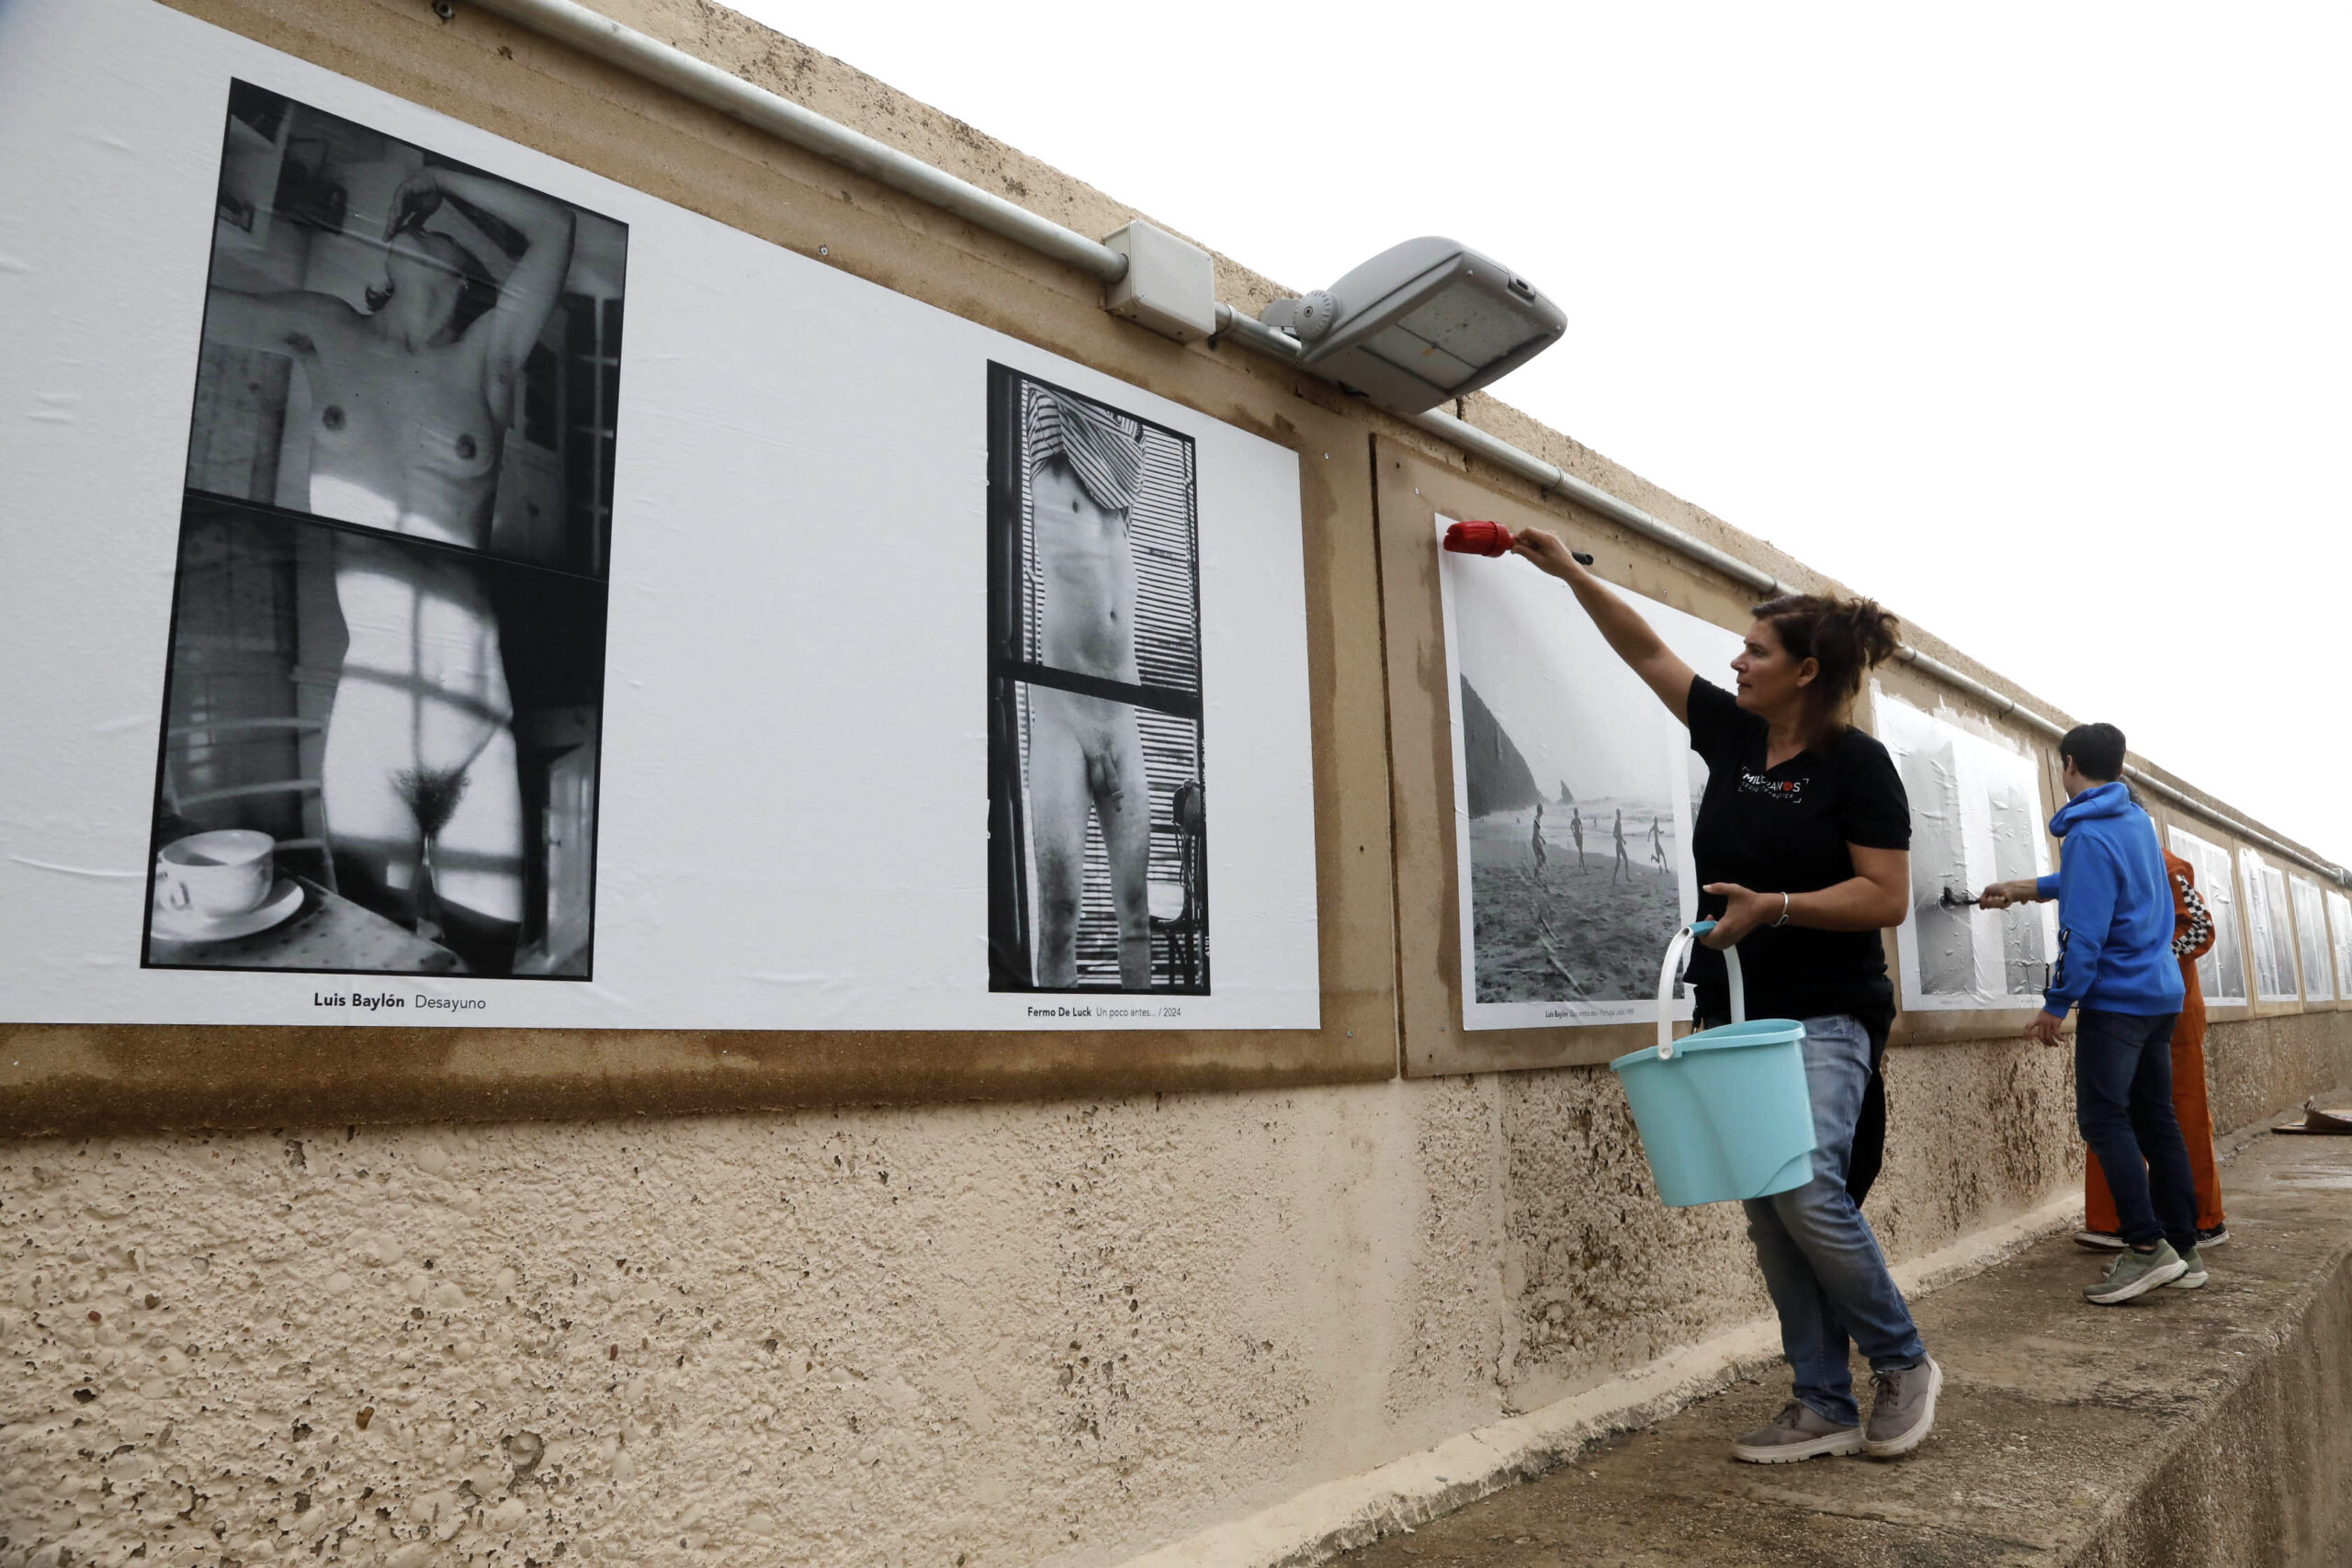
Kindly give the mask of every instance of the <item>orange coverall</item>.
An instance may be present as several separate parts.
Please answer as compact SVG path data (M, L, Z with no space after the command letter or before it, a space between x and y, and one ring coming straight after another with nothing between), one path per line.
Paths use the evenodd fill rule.
M2211 1115L2207 1097L2203 1046L2206 1031L2206 1012L2195 961L2212 947L2215 933L2195 892L2195 874L2188 863L2165 851L2163 857L2172 880L2176 916L2174 949L2182 968L2186 996L2170 1039L2173 1103L2190 1162L2197 1201L2197 1224L2199 1230L2212 1230L2224 1223ZM2086 1179L2086 1230L2105 1234L2120 1234L2120 1219L2096 1153L2088 1154Z

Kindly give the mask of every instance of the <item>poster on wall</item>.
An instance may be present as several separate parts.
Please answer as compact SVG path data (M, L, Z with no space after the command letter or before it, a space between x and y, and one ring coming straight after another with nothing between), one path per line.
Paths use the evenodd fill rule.
M2201 991L2209 1005L2244 1005L2248 999L2245 946L2240 917L2235 871L2228 850L2178 826L2172 826L2167 836L2171 852L2194 868L2197 886L2206 902L2214 928L2214 942L2197 965Z
M1441 553L1440 580L1449 681L1464 1029L1521 1028L1654 1020L1660 953L1675 928L1696 915L1696 882L1688 845L1707 774L1682 726L1607 646L1561 583L1514 557L1497 560ZM1617 590L1696 671L1714 679L1742 648L1738 635L1623 589ZM1437 517L1431 548L1453 520ZM1687 995L1676 1003L1679 1018L1691 1012Z
M2335 997L2352 1002L2352 898L2337 889L2325 889L2326 915L2333 955Z
M229 83L187 456L153 819L154 881L142 959L151 967L294 968L333 974L590 977L594 931L594 812L627 230L610 219L245 81Z
M1315 1028L1320 1007L1299 459L1287 448L1021 342L145 0L29 0L0 10L0 209L49 216L10 231L10 264L37 284L0 293L0 336L34 417L0 423L11 491L0 539L0 763L11 784L0 823L0 1017L14 1021L805 1029ZM1209 743L1250 764L1208 777Z
M1194 446L1185 434L1004 366L990 365L989 573L990 985L992 989L1211 995Z
M2290 874L2289 883L2301 967L2302 995L2307 1001L2333 1001L2338 994L2334 982L2335 966L2323 890L2316 880Z
M2256 851L2243 847L2239 850L2247 894L2249 946L2252 953L2256 999L2266 1002L2291 1002L2301 999L2291 928L2291 915L2286 881L2280 870L2267 863Z
M1951 712L1928 714L1874 686L1872 703L1877 736L1888 750L1903 779L1911 814L1912 907L1896 934L1903 1007L1915 1010L2016 1009L2040 1005L2057 950L2055 905L2042 902L1993 912L1975 908L1973 898L1989 883L2038 877L2052 870L2036 758L2005 737Z

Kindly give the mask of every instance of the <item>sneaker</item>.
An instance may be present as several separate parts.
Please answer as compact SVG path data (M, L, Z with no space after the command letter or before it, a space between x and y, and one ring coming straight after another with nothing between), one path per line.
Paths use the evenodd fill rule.
M1913 1368L1872 1373L1876 1393L1864 1437L1863 1450L1871 1458L1891 1458L1905 1454L1918 1447L1932 1428L1937 1400L1942 1380L1939 1367L1930 1357Z
M1735 1459L1748 1463L1778 1463L1792 1462L1826 1455L1849 1455L1860 1451L1865 1444L1860 1428L1839 1427L1799 1401L1792 1400L1771 1423L1736 1440L1732 1450Z
M2199 1249L2193 1247L2188 1253L2180 1255L2186 1270L2169 1281L2166 1288L2191 1290L2202 1288L2209 1282L2209 1273L2200 1258Z
M2231 1240L2229 1233L2225 1223L2208 1229L2199 1229L2197 1233L2197 1245L2199 1249L2225 1245Z
M2122 1251L2110 1262L2098 1283L2082 1288L2085 1298L2096 1304L2119 1304L2172 1281L2187 1272L2187 1266L2167 1242L2159 1241L2153 1252Z
M2073 1238L2077 1245L2093 1250L2109 1251L2125 1250L2127 1245L2120 1234L2085 1229L2075 1233Z

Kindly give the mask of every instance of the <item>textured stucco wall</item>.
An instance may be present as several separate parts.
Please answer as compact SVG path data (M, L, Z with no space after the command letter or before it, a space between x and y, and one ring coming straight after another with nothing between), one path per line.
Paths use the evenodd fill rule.
M78 1561L274 1562L322 1539L347 1561L646 1561L990 1563L1110 1561L1227 1505L1246 1505L1442 1437L1493 1407L1498 1314L1494 1084L1442 1085L1080 1104L543 1126L345 1131L18 1145L0 1155L1 1337L16 1372L0 1396L0 1562L62 1540Z
M2296 1014L2211 1023L2207 1042L2207 1077L2212 1121L2219 1135L2240 1132L2320 1090L2352 1085L2352 1011L2320 1010Z
M0 1563L62 1543L78 1562L274 1562L321 1543L322 1561L537 1561L991 1564L1106 1562L1580 1387L1765 1309L1737 1224L1726 1209L1666 1212L1651 1199L1620 1095L1600 1068L1285 1092L564 1125L347 1130L24 1143L0 1149L0 1348L16 1371L0 1395ZM1891 1072L1897 1127L1875 1213L1897 1254L1910 1256L2025 1206L2070 1176L2056 1057L2001 1044L1898 1050Z

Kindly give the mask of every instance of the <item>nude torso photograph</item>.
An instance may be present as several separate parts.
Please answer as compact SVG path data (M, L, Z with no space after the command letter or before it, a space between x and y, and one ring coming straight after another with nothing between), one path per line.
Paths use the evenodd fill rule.
M281 360L290 367L277 473L254 476L247 493L333 525L324 547L340 626L310 620L293 660L298 685L341 636L319 742L315 791L335 895L387 919L477 975L513 973L526 928L551 922L527 910L534 829L509 677L514 605L554 603L497 586L519 581L492 549L527 361L565 340L549 326L572 276L583 215L560 200L266 95L242 88L232 107L232 148L263 131L283 144L269 223L223 194L251 242L222 230L240 260L216 265L203 329L209 355L242 353L242 366ZM544 514L557 503L544 483L524 498ZM260 287L258 277L292 276L304 287ZM293 162L312 146L324 148L314 166ZM199 422L213 405L199 379Z
M991 734L993 747L1018 749L991 788L1020 794L1004 830L1019 837L1018 864L1003 874L1027 884L1019 916L1003 908L992 917L1021 954L1000 960L1019 972L1002 982L1046 989L1111 988L1131 991L1199 985L1205 971L1204 813L1196 696L1174 682L1198 679L1187 448L1148 433L1142 422L1089 400L1029 382L1012 392L998 438L1015 442L1019 489L1003 495L1002 525L1012 529L1007 602L1019 604L1011 637L1022 673L1005 690L1019 720Z
M1071 985L1077 973L1074 941L1088 812L1098 815L1111 868L1120 927L1120 967L1123 985L1140 989L1150 983L1147 874L1151 824L1140 737L1133 706L1103 698L1041 686L1032 693L1033 737L1029 778L1042 897L1038 982L1050 987ZM1119 468L1089 486L1087 473L1067 457L1053 457L1035 467L1031 479L1033 529L1043 584L1040 626L1041 660L1053 668L1133 684L1138 680L1134 637L1136 581L1125 506L1111 507L1129 469ZM1094 421L1088 433L1114 464L1133 445L1133 468L1140 469L1139 444L1086 410L1057 408L1055 439L1062 438L1060 425Z

